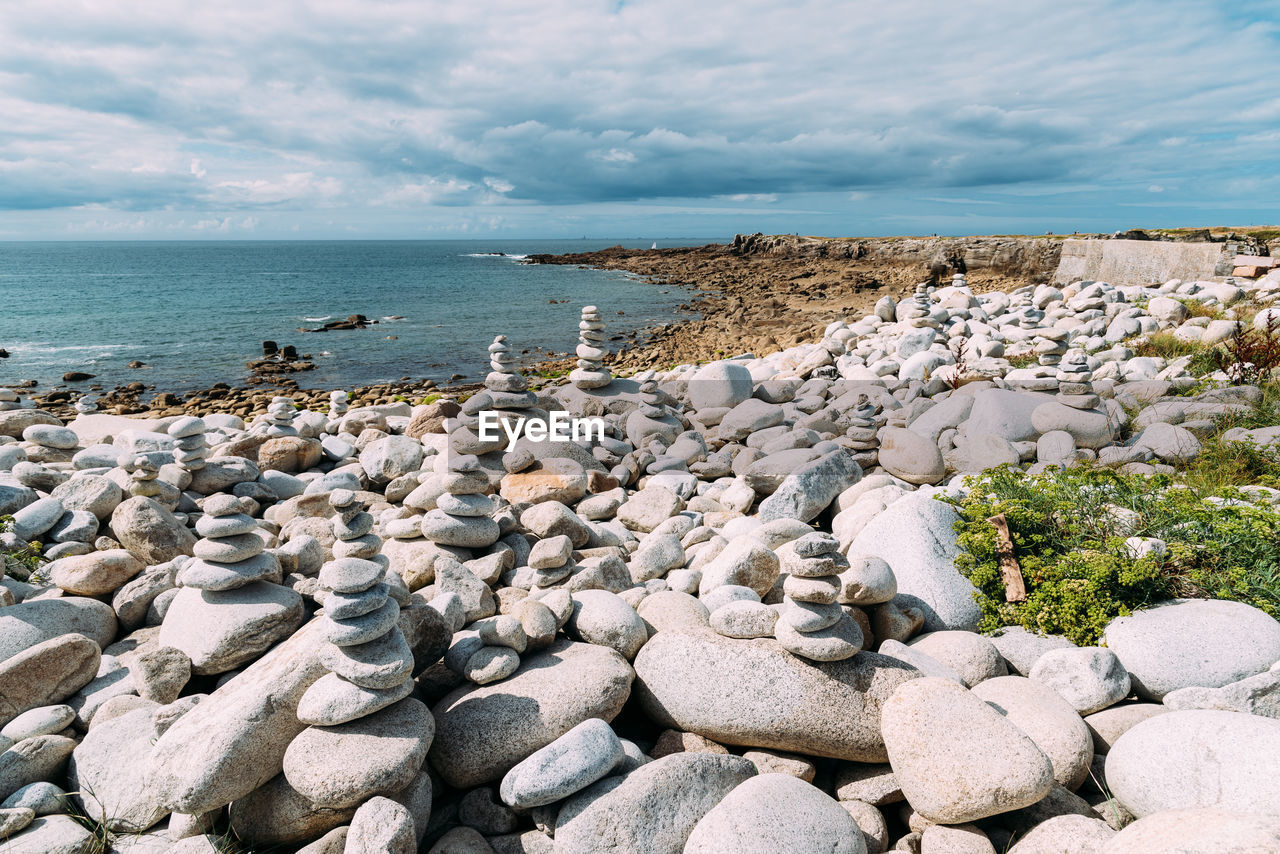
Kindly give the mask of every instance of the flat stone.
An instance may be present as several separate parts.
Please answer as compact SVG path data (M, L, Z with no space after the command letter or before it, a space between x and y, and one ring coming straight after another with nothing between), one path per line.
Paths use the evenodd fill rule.
M18 603L0 609L0 663L41 642L67 634L79 634L94 640L101 648L109 645L116 639L117 621L111 606L93 599L72 596L65 596L60 598L42 599Z
M0 731L0 737L8 738L13 743L33 736L58 733L71 725L75 717L74 710L64 704L35 707L21 713L5 724ZM97 668L96 660L93 668L95 673Z
M320 583L329 590L341 593L355 593L369 589L381 581L385 573L385 567L380 563L366 559L348 557L335 559L327 562L322 566L319 576Z
M823 791L804 781L788 775L772 773L752 777L736 787L703 817L693 829L683 850L687 854L835 854L865 854L867 849L861 831L851 815Z
M191 660L193 673L200 675L218 674L235 669L255 659L277 642L293 633L302 623L305 613L301 596L289 588L261 581L237 589L224 591L206 591L183 587L172 600L164 619L158 640L161 645L174 647L186 653Z
M400 605L393 599L387 599L378 609L360 616L339 620L325 618L321 623L320 631L322 636L331 643L338 646L354 646L367 644L380 638L389 633L397 624L400 612Z
M54 584L69 594L87 596L103 596L110 595L144 570L145 564L126 549L111 549L57 559L49 564L46 570Z
M223 591L245 586L256 581L265 581L277 584L282 581L283 575L279 560L275 554L264 551L245 560L231 563L211 562L199 559L193 559L184 563L178 577L184 587L213 591Z
M1107 842L1104 854L1204 854L1249 854L1280 850L1280 817L1272 815L1259 815L1223 808L1189 808L1168 810L1142 818L1127 826Z
M915 811L931 821L947 824L960 824L1032 805L1048 794L1054 782L1051 762L1017 726L961 686L945 679L923 678L902 684L885 704L882 719L883 736L889 760L901 789Z
M500 779L514 766L590 717L609 721L618 714L630 694L633 671L620 654L606 647L561 640L539 653L525 657L517 671L502 682L487 686L463 686L450 693L433 708L438 732L430 753L430 762L450 786L463 789Z
M1112 793L1129 812L1140 818L1173 809L1217 807L1273 815L1280 800L1280 780L1273 772L1280 764L1280 720L1234 712L1211 710L1188 710L1156 715L1128 729L1112 746L1106 757L1106 781Z
M352 721L391 705L412 693L414 684L409 678L387 689L374 689L362 687L330 672L313 684L303 696L298 705L298 718L304 724L327 727Z
M758 601L746 600L735 600L723 605L711 612L708 624L716 633L726 637L742 639L763 638L772 638L779 615L775 609Z
M1267 670L1280 656L1280 623L1265 613L1246 604L1221 600L1175 600L1170 603L1142 610L1111 621L1104 633L1104 642L1116 655L1129 673L1135 690L1141 698L1159 701L1171 691L1188 687L1219 687Z
M192 554L198 559L215 562L232 563L249 559L264 551L264 541L253 534L241 534L214 539L206 538L197 541L192 549Z
M68 768L68 781L76 801L89 817L120 833L141 833L159 822L170 811L155 796L155 792L146 785L146 763L135 761L148 753L157 734L150 709L143 708L100 722L93 726L75 751Z
M59 776L68 758L76 746L76 740L59 735L42 735L30 738L16 744L0 755L0 800L7 798L19 789L31 783L50 780Z
M848 614L842 614L840 619L833 625L808 633L802 633L793 628L785 621L780 621L775 627L775 636L782 647L792 654L811 661L826 662L845 660L857 654L862 649L863 635L857 623Z
M571 798L561 807L556 826L555 846L558 854L660 854L682 850L697 823L733 789L756 774L755 765L741 757L701 753L677 753L658 759L622 777L608 777Z
M364 717L339 725L323 727L308 727L291 742L284 756L283 769L286 779L302 795L318 805L330 808L352 807L372 796L397 792L410 782L422 766L434 735L434 721L426 706L416 699L409 698Z
M53 815L34 819L25 829L6 840L3 849L6 854L83 854L93 842L93 834L73 819L64 815Z
M987 638L970 632L956 631L939 631L920 635L908 642L909 646L925 653L956 671L962 678L966 686L971 688L985 680L1007 675L1007 668L1003 658L992 642Z
M547 746L535 752L511 769L502 779L500 793L503 802L515 808L524 809L552 804L585 788L611 772L624 758L623 746L609 724L597 718L590 718L577 725Z
M772 639L741 640L725 638L708 629L692 628L658 632L636 657L637 693L643 710L659 725L701 735L723 744L772 749L865 762L886 762L885 746L880 734L881 705L901 683L918 678L917 670L875 653L864 653L836 662L814 663L793 656Z
M157 799L176 812L200 814L243 798L280 773L286 749L294 737L306 727L298 719L298 703L309 687L326 673L316 654L320 642L314 620L233 678L173 723L155 744L146 760L148 785L155 788Z
M97 643L79 634L66 634L38 643L0 663L0 720L6 724L6 735L18 742L24 734L21 729L11 730L10 723L22 713L59 703L74 694L96 677L102 654Z

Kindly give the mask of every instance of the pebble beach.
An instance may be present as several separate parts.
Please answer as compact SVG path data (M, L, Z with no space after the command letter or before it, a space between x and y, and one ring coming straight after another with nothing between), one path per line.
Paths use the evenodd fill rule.
M577 321L551 361L531 359L515 334L496 326L467 345L483 381L300 389L297 381L154 398L0 388L0 853L611 854L1123 854L1280 851L1280 426L1275 369L1280 368L1280 268L1266 243L1242 241L1225 274L1133 280L1063 277L1068 251L987 239L959 248L844 249L741 235L734 245L637 256L618 268L705 292L696 317L619 345L617 308L595 297L559 307ZM480 424L552 419L553 413L602 422L604 435L571 441L494 438ZM1035 495L1069 495L1042 513Z

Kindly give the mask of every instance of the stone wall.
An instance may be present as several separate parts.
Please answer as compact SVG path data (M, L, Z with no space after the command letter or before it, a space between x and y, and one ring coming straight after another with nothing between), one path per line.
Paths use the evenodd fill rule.
M1053 283L1064 284L1081 280L1099 280L1117 284L1155 284L1173 279L1194 280L1230 275L1237 246L1233 243L1178 242L1101 239L1068 239L1063 242L1061 257Z

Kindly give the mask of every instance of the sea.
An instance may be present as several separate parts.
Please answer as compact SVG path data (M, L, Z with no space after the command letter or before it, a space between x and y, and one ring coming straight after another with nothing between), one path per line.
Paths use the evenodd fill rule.
M623 272L520 263L528 254L585 252L614 246L650 248L654 238L627 240L235 241L215 242L0 242L0 346L10 357L0 359L0 388L33 378L42 390L60 386L85 389L96 383L107 389L138 380L160 391L185 392L223 382L240 386L248 376L245 363L260 356L264 340L294 346L318 366L315 370L292 375L303 388L349 388L409 378L444 383L458 373L476 382L487 372L487 345L500 333L527 364L574 350L581 307L593 303L603 311L610 335L653 327L690 315L676 312L691 292L674 286L649 283ZM315 333L300 332L357 313L379 322L364 329ZM658 240L661 247L701 245L723 239ZM63 384L62 375L75 370L95 375L91 382ZM148 367L128 368L135 359Z

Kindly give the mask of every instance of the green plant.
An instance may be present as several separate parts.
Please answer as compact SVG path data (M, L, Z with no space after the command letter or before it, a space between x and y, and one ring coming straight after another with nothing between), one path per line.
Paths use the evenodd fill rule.
M432 393L424 396L419 400L417 405L425 405L433 403L442 398L444 395L437 393Z
M1007 359L1011 366L1018 369L1030 367L1037 365L1039 361L1038 357L1032 353L1011 356Z
M1167 332L1157 332L1138 339L1134 343L1133 349L1136 356L1147 357L1155 357L1171 360L1190 355L1198 355L1207 349L1204 345L1194 342L1183 341L1171 333Z
M9 575L20 580L26 581L33 575L38 575L44 561L39 543L30 543L21 549L8 549L0 548L0 574ZM0 516L0 534L11 532L13 520L11 516Z
M957 569L974 583L982 613L980 630L993 631L1005 625L1019 625L1037 632L1062 634L1079 644L1095 643L1110 620L1158 600L1174 596L1209 596L1245 602L1280 616L1280 514L1233 488L1219 488L1212 494L1174 482L1169 476L1123 475L1104 468L1076 467L1029 475L1019 469L1001 468L968 480L971 490L964 499L947 499L959 509ZM996 528L988 519L1003 513L1028 592L1025 602L1007 602L998 556ZM1167 542L1168 552L1135 558L1124 542L1130 536L1155 537Z

